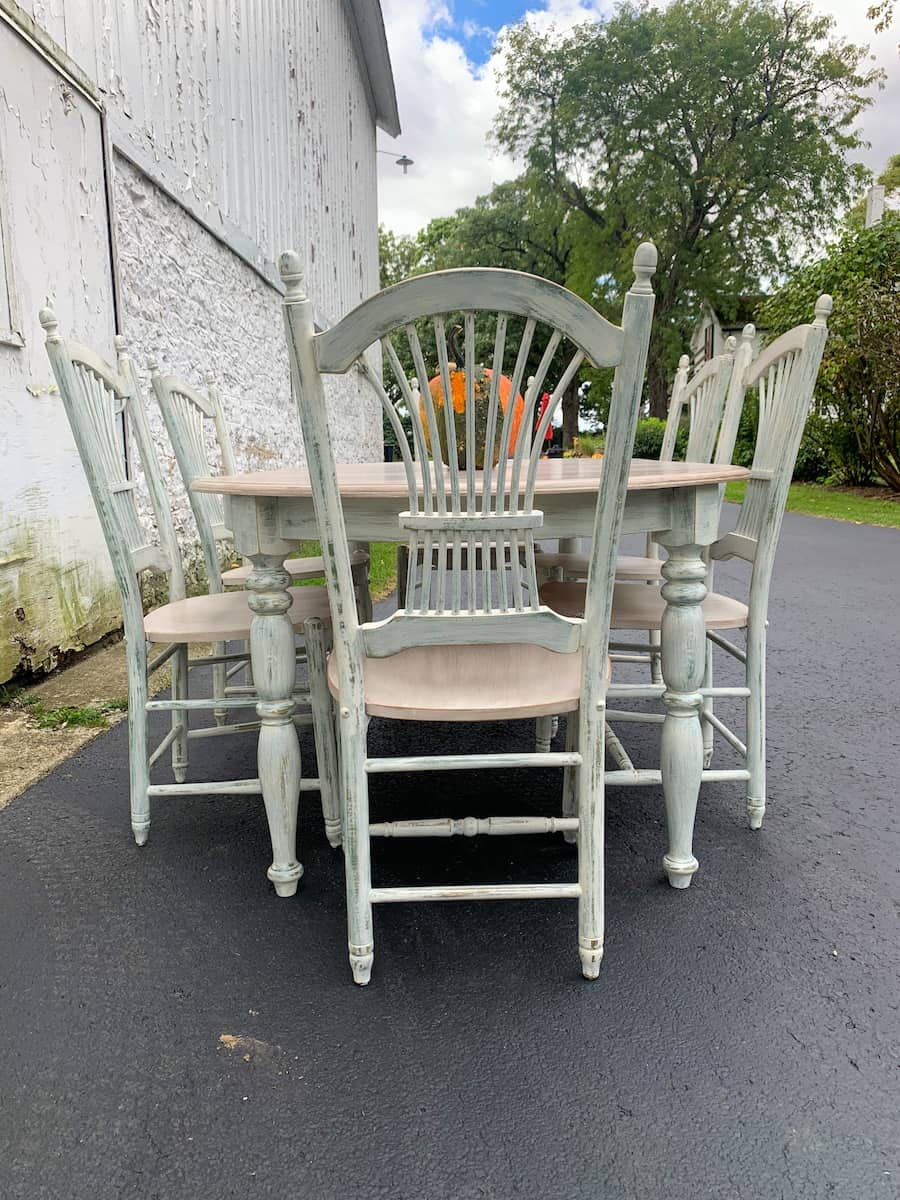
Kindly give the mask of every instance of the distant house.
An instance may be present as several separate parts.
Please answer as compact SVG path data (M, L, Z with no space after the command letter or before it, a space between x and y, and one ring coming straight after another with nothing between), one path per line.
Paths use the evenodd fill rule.
M126 0L101 5L94 0L0 0L0 515L0 682L19 671L51 668L62 654L91 643L120 623L113 573L46 355L37 310L50 299L63 330L113 358L113 335L124 334L140 372L153 355L197 383L211 370L218 379L242 466L297 462L304 454L290 390L280 311L279 251L294 247L304 259L308 286L322 321L344 313L378 287L375 128L396 136L400 126L380 6L376 0L295 0L287 4ZM356 378L337 379L331 395L340 459L380 459L382 423L376 400L358 397ZM196 534L148 388L145 393L181 537L189 547Z
M751 323L756 324L756 312L767 297L763 294L739 296L734 315L731 319L722 318L708 305L704 306L703 315L696 325L690 343L692 361L695 371L708 360L724 352L727 338L733 335L739 339L746 324ZM758 352L765 330L757 326L753 352Z

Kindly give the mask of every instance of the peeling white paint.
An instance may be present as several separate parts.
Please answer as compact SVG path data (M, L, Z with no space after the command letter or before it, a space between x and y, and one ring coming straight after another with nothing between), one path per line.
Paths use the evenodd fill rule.
M377 287L375 129L342 0L276 0L254 7L213 0L203 5L164 0L96 4L93 0L29 0L23 6L102 92L114 143L112 190L121 290L120 324L145 381L146 360L157 355L196 383L211 371L219 382L241 465L260 466L302 462L302 445L291 397L273 264L282 250L293 246L306 258L308 284L318 312L342 315ZM0 346L0 451L7 466L0 484L0 595L42 578L40 617L25 616L31 665L49 664L71 633L73 604L50 594L61 578L77 580L78 607L97 612L97 637L119 619L110 600L111 570L82 471L52 381L36 316L47 299L55 305L62 328L111 357L114 322L100 122L96 108L0 19L0 116L8 152L9 206L15 288L26 346ZM381 453L381 422L375 400L361 400L355 376L334 380L330 407L337 454L344 461L378 459ZM145 393L181 536L190 555L195 536L188 507L147 386ZM0 612L0 679L8 678L22 655Z

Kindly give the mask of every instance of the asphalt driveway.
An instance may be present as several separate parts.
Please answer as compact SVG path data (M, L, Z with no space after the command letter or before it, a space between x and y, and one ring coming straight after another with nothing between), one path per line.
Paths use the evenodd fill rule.
M376 912L376 958L371 986L354 988L346 958L341 857L324 842L315 795L304 797L301 837L306 874L295 899L278 900L265 878L269 846L260 801L240 798L157 801L149 846L134 847L127 814L127 738L124 724L93 742L0 813L0 1192L4 1200L183 1200L294 1196L314 1200L461 1200L876 1199L900 1196L900 941L897 924L900 805L900 532L787 516L771 601L769 738L770 808L761 833L748 830L739 785L707 785L702 794L694 847L702 866L689 891L675 892L662 881L663 804L657 789L623 789L609 794L607 951L599 982L581 980L572 902L388 905ZM559 879L573 874L572 850L558 837L385 843L377 847L376 876L382 882ZM375 777L374 807L383 816L556 812L558 773ZM528 724L479 731L376 723L372 731L381 752L420 752L441 745L528 746ZM254 739L234 740L215 772L253 774ZM653 760L654 730L630 726L636 759ZM213 771L210 744L196 743L196 769Z

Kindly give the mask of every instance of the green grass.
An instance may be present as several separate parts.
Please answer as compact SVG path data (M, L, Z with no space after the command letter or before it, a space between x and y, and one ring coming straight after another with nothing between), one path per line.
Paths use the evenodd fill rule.
M66 728L81 727L103 728L108 727L110 714L127 711L128 703L126 698L115 698L96 705L74 707L66 706L51 708L46 706L35 696L26 694L24 690L2 688L0 692L0 707L20 710L26 713L29 721L36 728L47 730L58 730Z
M851 491L814 484L795 483L790 486L786 510L809 515L854 523L900 528L900 501L881 497L864 495ZM746 488L746 482L740 481L726 485L726 500L737 503L742 502Z
M376 543L370 543L370 590L373 601L381 600L391 593L396 585L396 557L397 543ZM319 542L309 541L301 543L296 552L296 557L317 556L321 553ZM309 581L311 585L320 581Z

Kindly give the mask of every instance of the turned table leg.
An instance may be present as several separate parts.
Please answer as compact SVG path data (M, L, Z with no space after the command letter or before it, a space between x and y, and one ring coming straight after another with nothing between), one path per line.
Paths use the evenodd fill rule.
M700 716L706 657L705 624L701 605L706 593L706 568L699 545L669 546L669 558L662 567L664 582L661 591L666 604L661 631L661 666L665 690L663 700L666 709L661 742L661 770L666 809L669 841L663 864L670 884L677 888L687 888L699 865L692 851L692 836L703 766L704 748Z
M250 648L253 676L258 695L256 708L260 723L258 750L258 771L272 840L273 860L267 874L279 896L292 896L296 891L303 869L296 856L296 835L301 773L300 747L292 718L295 707L293 698L296 664L294 631L287 615L291 602L288 587L291 578L284 568L284 554L257 554L250 555L254 569L247 583L249 606L254 614L250 634Z

